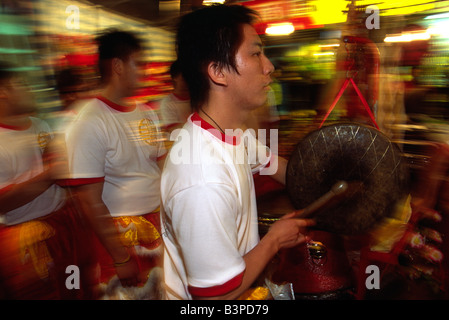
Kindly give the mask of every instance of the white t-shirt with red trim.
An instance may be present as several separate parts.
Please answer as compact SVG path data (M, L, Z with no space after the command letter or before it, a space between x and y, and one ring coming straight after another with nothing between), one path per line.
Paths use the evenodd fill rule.
M160 107L161 120L162 120L164 127L168 128L173 125L184 124L192 113L190 99L183 99L179 97L172 93L171 93L165 97L161 100Z
M65 182L69 185L79 185L104 181L102 198L112 216L121 216L142 215L153 211L160 206L160 178L161 172L157 164L157 160L166 153L156 113L148 107L140 104L130 107L121 106L99 96L87 103L78 113L67 129L65 135L70 175L70 179Z
M249 144L257 142L253 136L239 137L224 135L194 113L177 134L177 138L166 160L161 182L161 218L164 244L164 270L167 299L190 299L194 296L215 296L225 294L239 286L246 268L243 256L258 244L259 239L255 191L252 175L270 161L268 156L263 164L257 163L253 153L248 155L247 149ZM267 152L267 146L261 146Z
M42 156L45 149L52 136L52 132L48 124L44 121L38 118L30 117L31 123L30 127L24 128L0 125L0 193L8 191L14 184L18 184L29 180L42 173L44 169L43 165ZM45 216L57 210L63 206L65 199L65 191L60 187L54 184L45 191L27 204L8 212L3 212L2 223L9 225L14 225Z

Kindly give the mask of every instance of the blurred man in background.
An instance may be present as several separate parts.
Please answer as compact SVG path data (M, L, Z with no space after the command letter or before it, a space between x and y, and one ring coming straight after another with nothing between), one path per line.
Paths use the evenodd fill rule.
M66 182L72 186L80 207L98 238L96 255L101 268L100 286L103 291L101 298L158 299L160 264L158 249L161 241L159 227L160 179L161 171L158 164L166 153L160 137L160 131L157 126L158 118L152 110L129 99L134 95L139 83L142 48L140 41L133 34L122 31L111 30L98 37L99 67L102 83L100 96L87 102L66 130L66 144L69 163L70 179Z
M62 155L50 151L50 143L53 136L48 124L34 116L35 106L30 92L20 76L6 63L0 62L0 159L2 164L0 168L0 218L4 224L0 229L0 277L5 289L5 297L9 299L65 299L90 298L92 288L84 280L89 272L83 267L89 263L90 249L83 241L88 242L82 221L63 188L57 186L56 181L66 170L66 163ZM79 290L66 286L67 266L76 266L80 278L72 285Z
M190 103L190 96L187 85L182 75L179 61L174 61L170 68L170 74L173 84L173 91L161 100L160 109L162 121L165 129L170 133L174 130L183 126L192 112L192 109Z

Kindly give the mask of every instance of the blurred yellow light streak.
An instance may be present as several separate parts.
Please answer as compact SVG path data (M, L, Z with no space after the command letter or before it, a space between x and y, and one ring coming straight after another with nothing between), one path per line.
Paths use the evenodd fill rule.
M286 22L288 23L269 24L266 29L266 31L265 31L267 35L286 35L290 34L295 31L295 29L292 23Z
M431 37L431 35L427 30L423 32L414 32L404 33L396 35L388 35L383 41L389 43L394 42L407 42L423 40L429 40Z

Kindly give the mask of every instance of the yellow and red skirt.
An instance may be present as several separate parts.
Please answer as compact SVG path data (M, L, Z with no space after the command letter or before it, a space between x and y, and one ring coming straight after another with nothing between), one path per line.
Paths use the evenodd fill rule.
M161 248L162 241L158 208L152 212L141 216L129 216L113 217L114 222L118 232L119 237L122 243L134 257L138 263L141 275L140 278L146 281L133 288L123 288L120 284L117 278L113 260L107 251L97 238L95 242L95 252L100 268L99 283L101 295L99 299L159 299L162 297L161 292L162 259Z
M90 246L91 241L90 234L80 215L76 210L71 201L67 201L62 208L44 217L12 226L0 226L0 281L1 293L5 299L33 299L88 299L92 298L93 283L91 279L93 264ZM70 274L66 272L68 266L76 266L78 270L75 280L80 282L76 288L67 285L66 281Z

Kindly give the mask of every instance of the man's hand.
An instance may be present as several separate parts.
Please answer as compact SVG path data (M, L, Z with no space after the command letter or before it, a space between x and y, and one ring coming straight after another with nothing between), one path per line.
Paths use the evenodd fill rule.
M271 238L277 245L278 250L280 249L293 247L307 241L307 237L306 235L308 227L315 225L315 221L310 219L299 219L291 218L295 215L295 211L281 218L280 220L273 223L265 237Z
M137 286L140 282L139 275L139 268L135 258L131 255L129 259L125 262L120 262L114 264L118 277L123 287Z
M99 182L78 186L73 189L76 194L75 198L78 202L83 213L87 221L91 226L101 242L110 255L114 262L117 275L123 286L133 286L139 284L139 268L135 258L122 243L120 240L119 234L109 211L107 207L102 200L103 182Z

